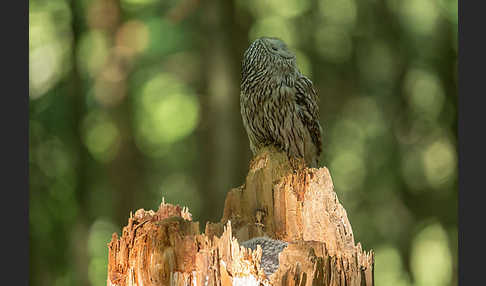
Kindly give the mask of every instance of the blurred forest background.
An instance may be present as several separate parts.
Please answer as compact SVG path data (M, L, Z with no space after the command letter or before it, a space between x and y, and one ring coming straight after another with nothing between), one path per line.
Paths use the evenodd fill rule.
M107 245L113 232L120 232L131 212L140 208L156 209L164 196L167 203L186 205L203 228L206 221L217 221L221 218L226 191L243 183L251 156L239 109L239 81L243 52L257 36L276 36L282 38L297 55L299 69L312 79L320 97L321 124L324 130L324 150L320 164L329 168L340 200L347 211L357 241L376 251L375 278L378 285L457 285L457 40L458 20L456 0L299 0L289 1L267 0L29 0L29 81L30 263L30 285L106 285Z

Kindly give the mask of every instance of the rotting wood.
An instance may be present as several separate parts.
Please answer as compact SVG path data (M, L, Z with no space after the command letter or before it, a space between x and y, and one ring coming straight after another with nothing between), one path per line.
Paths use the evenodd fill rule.
M187 209L162 202L157 212L138 210L129 220L121 235L113 234L109 247L108 272L107 285L219 285L223 286L232 285L373 285L374 253L362 250L360 243L355 244L353 233L345 211L334 192L331 177L327 168L312 169L300 167L295 170L296 162L290 162L285 155L270 148L264 150L252 160L245 184L230 191L227 195L222 220L216 223L207 223L204 234L199 234L199 223L193 221ZM257 236L265 236L286 241L290 244L279 255L279 269L268 278L260 267L261 249L253 251L240 247L238 243Z

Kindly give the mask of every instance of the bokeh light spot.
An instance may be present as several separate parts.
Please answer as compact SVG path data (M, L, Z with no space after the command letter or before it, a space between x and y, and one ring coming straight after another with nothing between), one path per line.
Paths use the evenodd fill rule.
M108 115L100 111L91 111L86 117L83 122L83 135L84 142L93 157L100 162L107 162L112 160L116 155L118 151L120 142L120 136L119 131L114 122L110 119Z
M52 43L37 48L29 53L29 94L32 99L38 98L47 92L60 78L61 62L60 54L61 54L60 46L56 43Z
M383 110L379 106L377 101L374 97L368 96L360 96L351 99L345 109L345 116L355 121L355 122L363 132L367 139L370 139L382 135L385 131L386 126L383 114Z
M122 25L118 31L116 38L117 43L118 47L123 49L130 54L143 52L148 46L149 40L149 30L146 24L140 21L136 20L132 20L127 22Z
M333 24L350 27L353 27L356 21L357 13L357 9L356 4L354 0L324 0L319 2L319 10L328 24Z
M359 155L352 152L342 152L336 156L331 162L330 165L332 172L332 176L335 183L336 188L343 191L348 191L355 190L362 187L366 174L366 170L363 159Z
M265 36L277 37L283 40L286 44L290 46L294 46L296 41L295 36L294 26L287 20L285 18L272 16L274 17L267 17L257 20L255 24L251 28L249 33L249 37L251 41L257 38Z
M377 263L375 269L375 285L389 285L406 286L411 285L410 280L403 268L402 259L400 253L397 248L390 245L382 245L376 249L375 254L375 260Z
M46 11L40 11L29 11L29 52L34 48L40 47L46 43L53 41L55 39L54 30L54 26L51 19L50 14Z
M127 5L128 7L135 6L144 6L159 2L156 0L121 0L121 4L123 5Z
M71 67L70 59L71 53L71 11L65 1L50 1L44 5L31 1L29 4L29 95L30 99L36 99L41 97L54 86Z
M332 139L330 143L329 152L333 157L336 156L342 152L351 151L357 154L363 155L365 150L364 149L364 145L365 135L364 130L360 127L359 123L346 117L334 124L331 130L330 135Z
M48 176L53 178L56 177L61 177L65 175L67 171L71 168L72 159L65 145L57 138L52 138L54 139L47 140L38 146L36 152L36 162L40 169Z
M280 0L267 0L263 1L257 0L244 0L239 2L238 4L244 6L250 10L255 17L259 17L278 16L288 18L295 17L301 14L306 11L310 8L310 0L294 0L286 1L284 6Z
M97 30L90 30L82 35L78 48L78 56L77 61L81 71L90 76L93 77L99 72L104 65L108 55L108 41L105 34Z
M161 147L164 149L164 145L175 143L192 133L198 124L199 118L199 104L197 98L186 85L170 74L164 73L159 73L154 76L148 81L144 85L136 108L137 130L138 141L142 150L152 155L155 155L154 151Z
M438 19L440 15L440 10L435 1L411 0L405 1L397 1L400 5L394 5L398 8L397 11L399 13L401 22L411 31L415 33L426 35L431 34L435 29L437 25Z
M426 227L414 237L412 244L411 255L411 268L415 281L415 285L422 286L449 285L452 275L451 253L448 244L448 239L447 234L440 224L435 223Z
M98 258L92 258L89 263L88 268L88 276L91 283L91 285L102 285L107 282L106 281L106 274L108 270L106 260L106 258L100 258L96 257Z
M445 139L439 139L428 146L423 153L423 161L426 178L430 186L437 189L443 189L443 187L452 181L456 173L456 167L457 161L455 149L449 141Z
M420 69L411 69L406 76L404 86L405 91L408 95L408 98L411 105L417 113L433 118L437 117L442 109L445 98L443 88L436 75Z
M90 259L88 273L89 279L92 285L100 285L106 282L107 265L108 249L107 245L111 240L112 234L119 231L119 227L114 224L110 221L99 217L90 227L88 239L88 252Z

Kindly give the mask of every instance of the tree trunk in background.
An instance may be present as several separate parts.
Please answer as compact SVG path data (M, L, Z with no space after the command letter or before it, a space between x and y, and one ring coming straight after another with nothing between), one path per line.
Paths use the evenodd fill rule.
M345 211L338 200L327 168L313 169L303 168L293 169L286 155L273 149L265 149L251 162L250 169L244 185L232 190L227 194L223 217L219 223L207 223L204 235L199 233L199 222L193 222L188 210L162 202L157 212L138 210L123 230L121 238L114 232L109 248L107 285L321 285L373 285L374 253L363 251L360 244L355 244L352 230ZM267 278L260 266L262 254L260 247L253 251L239 246L239 242L258 236L266 236L288 242L288 246L279 254L279 268Z
M75 168L77 177L76 194L79 209L83 211L87 209L88 202L87 199L89 193L87 187L88 183L89 157L89 153L83 143L82 132L82 122L86 113L86 96L83 81L80 76L78 64L78 50L79 40L82 34L82 28L83 22L82 9L79 2L75 1L70 1L70 8L72 15L71 26L72 32L71 63L72 67L69 79L71 86L70 94L71 106L73 114L73 121L72 129L76 140L73 140L76 147L76 164ZM73 227L76 230L74 235L76 243L71 244L69 250L73 258L75 273L77 273L76 278L80 285L89 285L88 269L89 263L89 257L86 243L88 236L87 230L89 222L85 216L81 216Z
M128 211L134 207L134 196L140 176L139 159L137 151L130 136L134 133L131 129L132 124L125 114L130 114L130 103L125 100L117 101L110 101L109 98L126 98L125 79L128 72L126 59L117 52L114 38L120 25L119 16L121 12L119 0L102 0L95 4L90 4L89 8L97 4L97 9L86 9L79 5L79 1L69 1L72 14L72 69L69 79L71 86L70 94L72 102L73 122L72 129L76 136L77 150L76 170L77 176L77 196L80 212L90 214L78 218L75 226L73 226L74 233L70 251L75 258L76 280L79 285L90 285L88 270L90 258L86 243L90 234L89 227L92 222L90 215L97 215L92 213L89 207L89 194L93 191L89 189L99 180L99 172L96 168L96 164L84 143L83 132L83 121L88 114L87 109L87 82L81 77L78 62L78 56L79 40L86 31L83 27L93 28L101 30L111 37L107 40L114 45L109 50L111 55L102 71L93 79L94 85L99 87L98 92L95 96L100 106L110 115L120 132L121 142L118 157L108 164L109 179L117 193L115 197L120 200L114 202L117 221L122 226L124 222ZM111 82L107 79L105 71L110 69L123 75L120 82ZM104 15L103 19L91 15L96 12ZM103 97L98 96L103 93Z
M128 98L127 78L130 72L135 53L128 47L121 47L117 38L121 24L122 12L119 0L101 0L91 16L92 25L109 35L108 40L112 45L109 49L109 54L108 58L95 79L94 87L96 100L109 115L119 132L119 144L117 154L113 160L107 164L108 178L110 184L116 192L115 196L118 200L114 204L116 223L122 225L126 218L127 212L137 204L136 192L144 188L140 184L143 180L143 158L135 144L132 117L127 115L132 114L132 103ZM107 15L103 19L100 15Z
M202 74L206 75L202 100L202 122L206 123L201 128L201 154L203 163L200 183L203 196L207 198L204 207L207 211L205 220L216 220L221 214L222 209L216 206L221 206L227 189L232 187L243 178L245 171L245 163L249 158L249 149L241 121L239 105L239 73L234 72L239 70L242 55L239 54L239 50L234 48L237 38L239 43L247 38L247 31L236 32L240 27L235 24L234 13L234 1L205 1L205 3L201 8L201 28L208 37L201 40L203 44L202 50L203 54ZM213 180L206 180L209 176Z
M235 80L236 94L231 95L232 103L237 106L233 108L237 111L233 115L236 121L232 128L236 139L234 141L236 153L234 154L236 163L235 166L235 172L233 175L233 186L239 184L245 177L248 170L247 162L252 158L248 137L243 125L240 110L240 104L239 99L240 93L241 71L241 66L244 52L249 46L251 39L248 38L250 28L253 22L250 14L240 9L237 14L238 8L234 0L230 1L222 1L222 5L227 13L225 16L226 21L223 25L227 25L229 32L229 43L225 43L228 47L233 66L236 67L235 72L233 76Z

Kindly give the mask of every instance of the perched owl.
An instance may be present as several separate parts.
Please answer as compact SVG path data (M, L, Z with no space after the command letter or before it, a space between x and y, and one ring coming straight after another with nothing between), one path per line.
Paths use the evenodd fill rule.
M263 37L254 41L245 52L242 64L242 74L240 100L241 113L244 126L248 135L251 149L254 155L263 147L272 145L286 152L289 158L303 158L308 167L317 167L320 154L322 150L321 143L321 127L319 121L318 99L312 83L308 78L300 73L296 64L296 57L279 38Z

